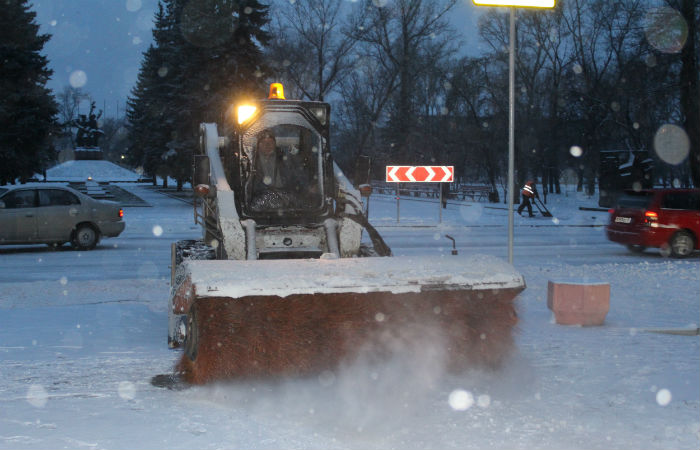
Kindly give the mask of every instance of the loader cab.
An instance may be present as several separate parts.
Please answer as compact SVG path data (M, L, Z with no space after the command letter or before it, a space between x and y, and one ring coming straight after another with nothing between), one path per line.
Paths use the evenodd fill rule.
M277 99L269 99L246 105L243 111L240 106L236 117L237 127L234 134L235 152L239 155L239 207L242 218L253 218L260 224L292 224L320 222L331 214L333 201L330 197L334 190L328 136L329 138L328 119L329 105L321 102L307 102Z

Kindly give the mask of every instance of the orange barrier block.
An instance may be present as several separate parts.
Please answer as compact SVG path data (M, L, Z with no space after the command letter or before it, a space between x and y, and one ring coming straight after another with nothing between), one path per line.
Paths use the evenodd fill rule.
M578 325L589 326L602 325L609 310L610 294L610 283L569 283L548 281L547 307L554 312L556 324L565 325Z

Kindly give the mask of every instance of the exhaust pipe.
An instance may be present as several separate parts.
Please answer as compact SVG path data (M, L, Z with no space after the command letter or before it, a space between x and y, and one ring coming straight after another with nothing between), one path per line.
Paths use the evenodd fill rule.
M340 258L340 253L338 241L337 230L337 220L329 218L324 221L324 226L326 230L327 240L329 253L335 254L337 258Z
M246 233L246 240L247 260L254 260L258 259L257 257L256 240L256 222L251 219L241 220L241 224L244 226Z

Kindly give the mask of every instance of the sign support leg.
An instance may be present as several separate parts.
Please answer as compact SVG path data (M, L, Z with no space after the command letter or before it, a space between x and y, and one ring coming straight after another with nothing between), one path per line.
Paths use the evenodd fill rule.
M396 218L398 224L400 221L400 204L399 206L400 198L400 194L399 183L397 183L396 186L396 191L397 211L397 216Z

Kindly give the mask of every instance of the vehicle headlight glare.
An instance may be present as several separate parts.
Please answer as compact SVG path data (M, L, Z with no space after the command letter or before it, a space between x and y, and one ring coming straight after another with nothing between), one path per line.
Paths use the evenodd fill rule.
M239 125L251 118L256 111L256 107L251 105L240 105L237 110L237 119Z

